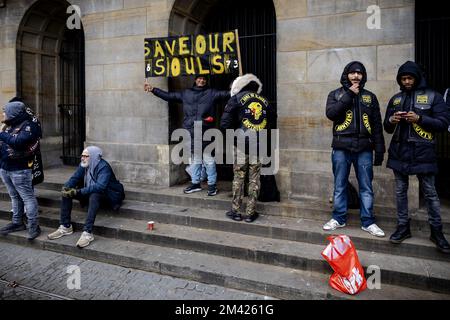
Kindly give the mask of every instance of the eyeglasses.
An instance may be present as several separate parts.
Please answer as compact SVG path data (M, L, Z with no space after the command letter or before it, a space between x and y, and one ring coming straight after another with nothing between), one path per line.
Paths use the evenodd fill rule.
M88 155L83 155L82 153L81 158L87 158L90 156Z

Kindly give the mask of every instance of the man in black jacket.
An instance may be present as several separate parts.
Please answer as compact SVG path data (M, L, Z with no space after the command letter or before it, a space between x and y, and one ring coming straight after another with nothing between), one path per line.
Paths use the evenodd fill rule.
M4 106L3 119L4 126L0 133L1 167L0 174L10 196L12 204L13 214L11 223L0 229L0 234L4 235L18 231L25 230L26 226L23 222L23 216L25 211L28 219L28 240L32 240L39 236L41 232L39 225L38 208L38 204L34 192L32 184L32 168L34 156L39 144L39 140L42 135L40 127L36 122L32 121L31 116L27 113L25 103L15 99Z
M273 120L274 116L274 112L270 106L266 98L260 95L262 88L262 84L258 78L252 74L246 74L235 79L231 88L231 97L226 106L222 116L220 125L222 129L240 129L242 134L243 143L239 144L239 140L235 149L235 160L233 168L234 176L232 186L233 199L232 200L231 210L226 213L227 217L239 222L243 219L239 212L244 194L244 182L247 168L249 172L248 199L244 221L251 223L259 216L256 211L256 204L259 194L261 165L259 149L264 146L260 141L259 137L259 133L270 128L270 124ZM239 133L234 135L239 139Z
M147 83L144 84L144 91L151 92L156 96L168 102L182 102L184 115L183 128L189 130L191 137L191 144L193 147L194 137L194 122L200 121L202 124L202 133L208 129L214 127L214 123L215 105L219 99L229 99L229 92L212 89L207 86L207 77L199 75L195 79L195 83L193 87L179 92L167 92L154 87ZM208 184L208 195L212 196L216 195L218 191L216 185L217 176L215 158L209 155L204 155L202 159L194 154L194 149L192 146L191 150L192 156L191 179L191 185L184 190L184 193L191 193L201 191L200 181L201 183L202 161L206 169ZM206 147L206 143L202 143L202 148Z
M385 148L380 110L377 96L364 88L367 78L366 70L362 62L352 61L345 67L341 77L341 87L329 93L326 106L326 115L333 123L332 159L334 178L334 208L331 219L322 228L327 231L346 226L347 215L347 191L348 179L352 162L358 180L360 200L360 214L362 229L377 237L384 237L384 233L375 223L373 211L373 190L372 186L373 172L373 165L378 166L382 164ZM375 153L375 159L373 162L373 149Z
M435 133L445 131L449 124L449 113L446 105L441 95L428 87L420 67L412 61L407 61L398 69L397 80L401 91L391 98L387 107L384 123L385 131L393 135L389 149L387 167L394 171L396 182L396 188L398 223L396 231L390 237L391 243L400 243L404 240L411 237L407 195L409 175L417 175L427 204L431 234L430 238L436 245L439 250L445 253L450 253L450 247L442 232L442 224L440 214L440 202L435 187L435 176L438 170L435 148Z

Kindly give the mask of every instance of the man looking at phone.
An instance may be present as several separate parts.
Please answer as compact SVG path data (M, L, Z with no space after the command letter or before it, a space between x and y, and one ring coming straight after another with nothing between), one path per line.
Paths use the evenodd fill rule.
M442 225L440 213L440 203L435 187L435 176L438 170L435 149L435 133L446 130L450 121L447 107L441 95L428 87L420 67L412 61L407 61L398 69L397 80L401 91L391 98L387 107L384 123L384 128L387 133L393 134L390 146L387 167L394 171L396 183L396 196L398 220L397 228L390 238L391 242L397 244L411 237L407 193L410 174L418 177L428 210L431 233L430 240L436 244L439 251L450 254L450 247L442 232Z

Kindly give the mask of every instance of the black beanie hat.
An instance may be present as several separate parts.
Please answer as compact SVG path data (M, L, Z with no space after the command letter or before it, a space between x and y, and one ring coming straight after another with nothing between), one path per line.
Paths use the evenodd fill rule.
M348 69L348 73L357 72L363 73L363 67L361 63L357 62L356 62L351 65L350 65Z

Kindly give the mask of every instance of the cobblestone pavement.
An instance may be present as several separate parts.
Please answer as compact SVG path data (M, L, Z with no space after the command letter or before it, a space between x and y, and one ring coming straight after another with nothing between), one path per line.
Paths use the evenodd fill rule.
M224 299L228 300L269 299L269 297L207 284L157 274L83 259L67 255L0 242L0 299L49 299L53 300L58 298L106 300L115 299L150 299L197 300ZM77 266L79 269L80 289L77 289ZM13 281L20 285L15 288L7 285ZM70 290L68 286L76 287ZM71 270L69 266L76 269Z

